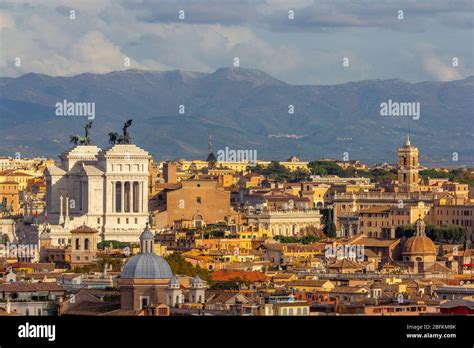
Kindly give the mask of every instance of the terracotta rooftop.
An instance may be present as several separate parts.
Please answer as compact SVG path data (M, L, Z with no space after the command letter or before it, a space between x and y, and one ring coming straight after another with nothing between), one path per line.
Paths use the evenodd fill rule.
M81 301L80 303L68 309L61 314L64 315L69 315L88 316L105 315L110 312L120 309L120 303L115 302L111 302Z
M364 209L359 211L359 213L363 214L364 213L387 213L390 211L391 207L389 206L374 206L376 207L372 207Z
M50 282L42 283L33 283L17 282L8 283L0 284L0 292L23 292L46 291L65 291L64 287L55 283L48 283Z
M259 272L234 271L217 271L212 274L212 280L217 281L231 281L239 279L241 280L253 282L263 282L268 280L267 276Z
M80 226L69 232L72 233L97 233L99 232L95 229L85 225L81 225L83 226Z

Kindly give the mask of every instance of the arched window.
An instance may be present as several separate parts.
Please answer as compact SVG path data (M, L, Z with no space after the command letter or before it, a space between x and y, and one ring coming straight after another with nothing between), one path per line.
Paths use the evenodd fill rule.
M297 315L301 315L302 314L302 310L303 309L299 308L297 310Z
M87 237L84 241L84 250L89 250L89 240Z
M204 224L202 215L199 215L199 214L195 216L193 220L195 221L193 221L194 223L194 227L198 227L199 228L203 226Z
M287 315L287 310L288 309L284 308L282 310L282 315Z
M303 308L303 315L307 315L308 313L308 309L307 308Z
M78 238L76 238L75 243L75 248L76 250L80 250L80 239Z
M293 315L293 308L290 308L289 311L289 315Z

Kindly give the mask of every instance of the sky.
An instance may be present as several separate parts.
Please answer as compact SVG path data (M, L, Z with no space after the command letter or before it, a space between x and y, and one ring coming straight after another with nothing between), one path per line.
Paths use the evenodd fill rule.
M474 75L474 0L399 0L357 0L251 0L148 1L144 0L38 0L34 1L2 0L0 4L0 76L15 77L31 72L59 76L69 76L85 73L105 73L125 69L172 70L176 69L203 72L212 72L221 67L231 67L238 57L239 66L261 70L283 81L293 84L333 84L351 81L400 78L412 82L458 80Z

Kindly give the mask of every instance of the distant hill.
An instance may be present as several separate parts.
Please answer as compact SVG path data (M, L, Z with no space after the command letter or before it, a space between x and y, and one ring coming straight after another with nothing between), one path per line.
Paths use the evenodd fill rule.
M67 148L70 134L82 134L86 117L61 117L55 115L55 104L65 99L71 102L96 102L96 116L91 133L94 143L106 147L109 132L120 132L124 121L130 117L134 120L130 132L136 144L149 151L158 159L185 158L206 158L208 138L211 134L214 151L225 148L257 150L259 159L283 160L294 154L305 160L328 157L341 159L346 151L350 160L357 159L370 163L395 161L396 151L409 130L413 142L420 150L422 161L427 164L474 164L474 77L450 82L431 82L411 83L397 79L360 81L327 86L291 85L276 79L261 71L242 68L221 68L211 74L182 71L168 71L164 72L137 70L118 71L106 74L83 74L71 77L54 77L31 73L15 78L0 78L0 155L12 155L19 151L24 157L38 154L55 157ZM419 121L408 117L384 117L380 115L380 104L389 100L401 102L420 102L421 113ZM459 162L452 163L452 152L458 152ZM185 115L178 114L179 105L185 105ZM289 105L294 105L294 114L288 114Z

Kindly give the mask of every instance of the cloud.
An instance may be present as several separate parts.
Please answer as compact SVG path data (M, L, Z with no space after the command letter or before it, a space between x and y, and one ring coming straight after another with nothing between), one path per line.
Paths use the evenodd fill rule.
M433 79L443 81L449 81L454 80L461 79L461 75L459 71L463 67L452 67L452 57L447 57L443 59L438 55L435 52L433 47L429 45L425 44L421 44L418 48L421 55L422 67Z
M474 9L471 0L460 0L448 3L444 0L417 1L413 0L385 1L361 0L355 1L339 0L325 1L303 0L229 0L224 2L216 0L200 1L178 0L166 0L158 2L149 0L137 2L123 1L124 6L137 14L137 20L154 23L213 24L227 25L231 26L249 24L269 30L284 31L320 31L326 29L372 27L405 31L421 31L426 20L435 16L449 16L453 13L472 13ZM295 20L288 20L288 10L295 10ZM399 10L403 10L406 17L402 22L397 18ZM178 15L179 10L185 11L185 19L180 19ZM456 25L451 20L442 20L445 25ZM473 24L466 19L466 24Z
M472 36L471 1L458 0L448 4L444 1L400 1L336 0L332 1L310 0L226 0L183 0L171 1L125 0L121 1L103 0L29 2L18 0L4 0L0 6L0 76L17 76L31 71L53 75L72 75L85 72L102 73L130 68L161 70L179 69L206 72L211 72L222 66L231 66L234 57L240 57L241 66L260 69L284 81L297 84L328 83L374 78L437 79L449 79L468 76L473 71ZM450 68L450 52L456 52L464 65L457 70ZM437 49L407 52L419 42L423 42ZM341 61L344 56L350 57L351 66L343 69ZM405 11L405 21L395 20L399 8ZM76 9L76 20L69 20L69 9ZM288 9L295 9L295 20L288 20ZM185 20L178 20L179 9L185 10ZM16 56L23 60L20 68L13 64ZM130 57L131 67L124 66L124 57Z
M12 16L6 13L2 12L0 12L0 30L9 29L14 29L15 27L15 22Z

